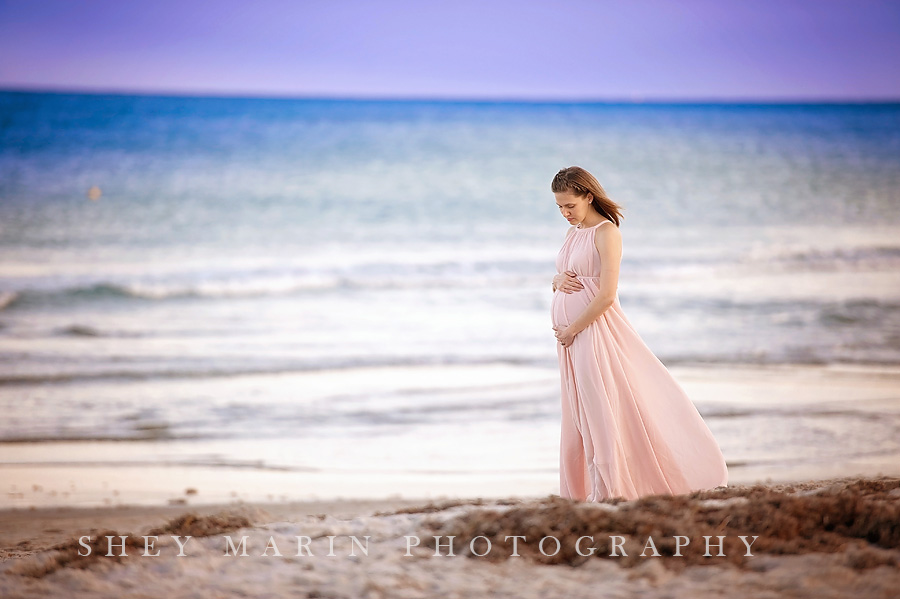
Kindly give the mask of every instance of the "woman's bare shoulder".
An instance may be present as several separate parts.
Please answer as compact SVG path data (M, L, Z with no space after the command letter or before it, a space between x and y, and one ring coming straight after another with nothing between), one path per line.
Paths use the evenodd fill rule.
M595 233L595 238L600 238L601 236L610 235L621 238L621 233L619 227L612 221L607 220L600 223L597 227ZM607 225L608 222L611 225Z
M602 252L604 248L617 248L621 249L622 241L621 230L611 221L605 221L613 224L607 226L604 222L596 228L594 239L596 247Z

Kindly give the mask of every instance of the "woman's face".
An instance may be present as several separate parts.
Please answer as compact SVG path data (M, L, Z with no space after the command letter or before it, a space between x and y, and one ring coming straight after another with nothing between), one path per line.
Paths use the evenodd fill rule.
M563 192L555 193L556 201L562 215L568 220L570 224L576 224L582 222L589 213L590 207L591 193L584 196L577 196L570 190Z

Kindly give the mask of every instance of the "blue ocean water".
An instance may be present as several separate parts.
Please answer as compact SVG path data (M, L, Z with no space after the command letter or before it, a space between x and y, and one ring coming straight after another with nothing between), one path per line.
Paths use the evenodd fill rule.
M491 405L489 418L552 421L557 408L552 379L537 387L489 379L441 394L393 387L352 389L348 381L368 379L374 369L519 367L552 374L557 356L549 316L554 261L567 229L548 186L558 168L575 164L590 169L624 210L620 302L645 341L667 365L730 364L900 365L900 104L609 104L212 98L1 92L0 103L0 408L5 412L0 439L182 439L319 434L330 427L358 426L375 435L381 425L412 426L485 415L471 406ZM283 387L281 378L335 373L342 377L319 389Z

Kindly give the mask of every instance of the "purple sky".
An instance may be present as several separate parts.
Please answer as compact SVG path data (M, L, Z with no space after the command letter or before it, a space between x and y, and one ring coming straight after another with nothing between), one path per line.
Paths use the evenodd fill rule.
M279 0L146 0L0 0L0 88L307 96L586 99L900 99L900 1L850 0L646 0L541 2L474 0L431 1Z

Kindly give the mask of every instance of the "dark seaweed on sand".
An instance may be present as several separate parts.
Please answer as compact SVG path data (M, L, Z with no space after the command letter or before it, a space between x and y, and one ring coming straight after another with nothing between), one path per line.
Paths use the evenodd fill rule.
M86 550L79 542L80 537L67 540L52 547L54 551L49 559L37 562L31 567L23 571L23 575L39 578L43 577L61 568L87 568L103 560L110 560L117 562L125 558L120 557L123 535L126 555L133 555L142 553L146 544L142 536L110 530L99 531L93 530L89 534L91 541L86 543L91 549L90 554L85 556ZM204 516L188 513L173 519L163 526L152 529L145 535L150 536L171 535L201 537L225 533L253 525L249 519L240 514L224 513ZM109 538L113 536L113 550L110 551Z
M525 536L527 543L517 543L521 557L545 564L579 565L592 558L576 553L575 542L581 536L594 536L594 542L582 541L581 553L589 553L591 547L596 548L595 557L616 560L621 566L632 567L649 559L660 559L668 568L678 570L689 565L730 563L740 567L752 567L753 555L845 552L847 565L859 569L900 563L900 479L883 477L875 479L854 479L792 485L762 485L733 487L674 496L656 495L633 501L611 500L606 506L553 497L536 502L527 502L506 510L474 509L445 522L427 521L422 535L423 545L435 550L434 535L442 535L442 551L446 553L447 536L454 535L454 552L474 558L469 542L480 535L491 540L491 552L480 558L497 561L511 558L512 546L506 537ZM560 553L549 557L539 552L539 540L550 535L560 540ZM611 535L624 535L626 556L611 557ZM708 557L703 537L708 535L715 544L719 535L725 536L722 558L714 545ZM690 544L681 548L682 557L675 557L675 535L689 536ZM744 535L749 543L754 535L758 537L752 545L752 556L748 556L739 535ZM661 557L654 557L650 548L640 557L651 535ZM484 539L476 540L475 551L485 553L487 545ZM550 539L543 550L552 555L556 547Z

